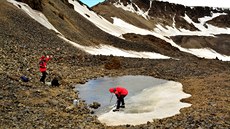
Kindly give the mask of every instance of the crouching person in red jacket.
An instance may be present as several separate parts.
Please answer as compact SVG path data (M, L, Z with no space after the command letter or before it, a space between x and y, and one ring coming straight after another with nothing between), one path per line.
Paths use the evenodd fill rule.
M53 57L51 56L45 56L47 57L43 56L40 58L39 66L40 68L39 69L42 74L41 78L40 79L41 82L45 83L45 79L47 74L46 69L47 71L47 62Z
M115 111L119 111L119 108L125 108L125 106L124 99L127 94L128 94L128 90L122 87L114 87L116 88L111 88L109 89L110 93L114 93L116 95L117 99L117 104L116 109L112 110L115 112ZM123 105L120 105L121 104Z

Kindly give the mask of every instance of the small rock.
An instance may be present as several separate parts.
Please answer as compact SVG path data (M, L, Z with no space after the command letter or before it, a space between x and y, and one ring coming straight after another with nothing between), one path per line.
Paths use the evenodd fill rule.
M99 107L102 105L97 102L93 102L93 104L90 104L89 107L95 109L99 108Z
M20 104L19 102L18 107L25 107L25 105L21 103Z
M65 108L66 112L68 112L73 111L74 107L73 105L71 106L66 107L66 110Z
M94 111L90 111L90 114L94 114L95 112Z
M79 100L75 100L77 99L73 100L73 105L76 106L79 104Z
M130 124L126 124L126 127L130 127L131 125Z
M48 103L54 106L58 105L59 102L56 100L48 100Z

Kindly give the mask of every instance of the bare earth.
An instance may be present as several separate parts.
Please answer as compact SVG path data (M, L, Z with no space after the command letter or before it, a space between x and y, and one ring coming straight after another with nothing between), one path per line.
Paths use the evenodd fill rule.
M166 60L135 59L109 56L95 56L89 55L65 42L58 37L55 32L48 30L24 13L16 10L14 6L2 2L0 10L0 60L0 129L16 129L47 128L45 129L56 128L93 129L120 129L127 128L132 129L161 128L165 129L170 128L177 128L222 129L230 129L230 62L223 62L217 59L213 60L200 59L173 49L168 45L164 43L160 44L165 48L158 47L158 51L170 56L179 58L179 60L170 59ZM87 80L105 76L113 77L123 75L145 75L163 79L173 80L183 84L184 92L191 94L191 97L181 100L183 102L192 103L191 107L181 109L181 113L171 117L159 120L150 121L145 124L136 126L129 125L113 127L109 127L97 120L97 118L93 113L93 109L88 108L87 104L80 100L80 104L75 107L73 105L73 100L78 99L78 93L75 93L73 89L76 84L88 82ZM53 59L48 62L48 76L47 81L51 81L52 77L58 77L62 86L56 87L48 86L39 82L40 74L38 66L39 58L44 54L53 55ZM143 49L148 47L150 52L155 44L140 44L135 42L136 46L132 49ZM26 83L19 80L22 75L29 77L30 81ZM126 42L119 39L120 43L120 47L125 47ZM149 38L147 42L158 39ZM128 35L130 39L136 36Z

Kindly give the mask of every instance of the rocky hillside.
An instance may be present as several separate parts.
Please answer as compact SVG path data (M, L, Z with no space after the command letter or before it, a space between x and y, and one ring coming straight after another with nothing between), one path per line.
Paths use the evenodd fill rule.
M83 45L96 45L100 43L113 45L125 49L141 51L156 51L179 59L158 60L137 58L131 58L97 55L99 56L91 55L74 47L70 44L58 37L56 32L48 29L33 19L27 14L21 10L22 6L16 6L4 0L0 0L0 7L0 88L0 128L20 129L29 128L62 128L103 129L119 129L128 128L132 129L147 128L230 128L229 105L230 63L217 60L210 60L199 58L187 53L182 52L164 41L151 35L144 36L133 34L124 34L125 40L121 39L103 32L81 15L73 11L73 6L65 0L20 0L27 3L34 9L41 11L58 30L69 39ZM84 83L89 79L106 76L114 77L123 75L145 75L165 79L177 81L183 84L184 92L191 94L191 97L180 101L191 103L191 107L182 109L180 114L167 118L146 122L146 124L135 126L129 125L109 127L97 120L93 109L89 108L85 102L79 98L78 93L73 91L75 84ZM53 57L48 63L48 73L47 81L51 81L54 77L58 78L61 85L57 87L50 86L39 82L40 74L38 65L39 59L43 54L53 55ZM19 78L23 75L29 77L29 82L24 82ZM79 100L79 104L75 106L72 104L74 99ZM179 38L174 40L182 41Z
M190 7L171 3L167 2L144 0L108 0L103 3L96 5L92 9L105 18L111 22L113 22L112 17L116 17L121 19L130 24L143 28L150 30L154 30L155 28L159 28L158 25L159 25L166 29L169 27L172 29L178 29L179 31L183 29L188 31L195 32L203 31L204 30L209 32L214 31L218 28L229 28L229 23L230 10L226 9L219 8L201 7ZM224 32L216 34L212 36L203 34L199 35L197 33L191 34L178 34L181 35L177 38L171 38L179 45L183 44L179 41L173 39L180 39L180 37L188 38L197 43L190 42L186 42L187 46L184 48L204 48L208 47L222 54L226 55L230 55L230 50L228 46L230 44L229 40L221 41L219 40L223 38L220 34L225 33ZM200 18L208 17L212 17L214 14L224 14L218 16L203 23L201 22ZM200 40L195 38L195 37L199 36L203 39L208 39L204 43L209 45L200 44ZM187 21L185 17L190 18L193 23ZM229 32L224 37L224 39L229 38ZM213 26L218 27L215 29L207 29ZM201 24L198 28L197 24ZM207 27L207 24L212 25ZM215 35L215 38L212 37Z
M145 23L134 15L131 15L132 18L128 18L127 14L128 15L130 15L127 10L123 10L120 8L122 4L125 7L129 6L130 10L137 12L139 11L138 15L141 15L141 13L147 15L145 18L149 19L149 24L153 24L153 25L148 27L148 29L152 29L152 27L155 24L162 24L166 26L167 25L171 26L175 19L176 28L182 28L190 30L197 30L197 28L192 25L188 23L181 17L185 17L185 14L189 16L194 22L199 23L199 18L201 18L205 16L211 16L213 12L214 13L226 13L227 15L220 16L208 22L211 24L221 27L229 27L228 20L229 15L230 17L230 11L226 9L217 8L203 7L190 7L177 4L170 3L168 2L144 0L106 0L105 2L97 5L92 8L95 11L99 14L111 21L111 17L118 17L125 20L125 21L137 26L139 26L138 22L139 20L141 26L139 27L143 27L143 23L145 26ZM218 21L217 23L217 19L223 19ZM122 12L123 14L120 13ZM156 22L151 22L154 21Z
M86 19L81 15L75 11L74 12L73 5L67 2L69 1L66 0L50 0L48 1L41 1L42 8L41 12L45 15L51 24L61 33L68 39L75 42L79 44L88 46L91 45L106 44L114 46L120 48L129 49L127 50L147 51L152 51L151 47L150 46L146 47L141 46L137 44L134 44L128 41L122 40L119 38L113 36L101 30L92 23ZM25 0L24 2L28 3L29 5L31 4L30 0ZM146 48L149 48L149 50L146 50ZM35 9L39 7L34 8Z
M217 51L219 53L221 53L225 55L230 55L230 36L222 34L223 35L216 35L215 37L199 36L182 36L184 35L172 37L173 40L181 46L185 48L210 48Z

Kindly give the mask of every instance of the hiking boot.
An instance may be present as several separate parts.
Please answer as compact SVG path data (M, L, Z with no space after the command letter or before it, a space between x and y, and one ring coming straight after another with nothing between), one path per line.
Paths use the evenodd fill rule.
M125 108L125 105L121 105L120 108Z
M119 111L119 109L114 109L113 112Z

